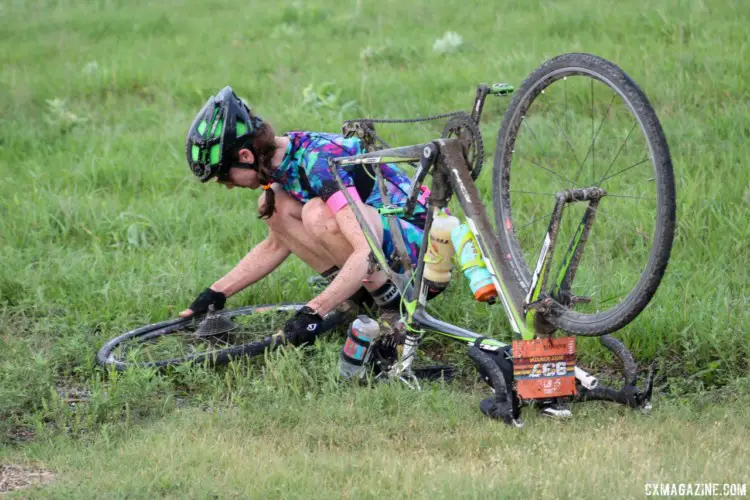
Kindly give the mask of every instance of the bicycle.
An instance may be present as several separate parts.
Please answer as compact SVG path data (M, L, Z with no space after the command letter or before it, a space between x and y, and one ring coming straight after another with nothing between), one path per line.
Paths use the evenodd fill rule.
M637 388L634 359L621 342L608 335L630 323L649 303L665 272L673 239L676 215L674 179L668 146L658 118L642 90L616 65L594 55L570 53L550 59L528 76L517 91L507 84L479 85L471 111L436 115L449 120L440 139L416 145L379 149L385 143L375 134L374 124L394 120L355 119L344 123L344 135L357 135L366 143L368 154L329 160L329 166L371 246L371 264L383 270L402 292L402 317L374 342L371 364L376 365L378 378L395 379L418 385L411 368L420 340L429 332L469 345L468 353L496 394L486 413L513 425L521 425L517 394L525 400L602 399L648 408L652 389L653 365L644 391ZM122 370L130 364L161 367L188 361L222 363L235 356L255 356L284 342L278 331L283 321L271 321L281 312L292 312L302 305L249 307L206 314L206 318L173 320L143 327L115 338L102 347L97 361ZM426 311L427 285L423 275L431 225L455 195L480 252L480 260L490 274L515 339L512 346L433 317ZM343 184L337 168L362 168L368 168L383 196L384 206L379 210L391 226L399 272L390 266L377 240ZM479 124L487 95L514 95L504 115L495 151L492 188L496 227L491 223L475 183L483 163L483 144ZM576 366L574 337L554 337L558 329L577 336L601 336L602 344L621 359L626 376L621 390L596 386L598 380ZM425 205L424 233L417 266L413 270L395 219L413 216L428 175L433 179ZM411 194L404 208L389 205L379 164L406 163L414 166ZM148 341L172 338L172 344L205 346L166 360L158 348L148 361L121 358L130 351L125 345L132 340L141 352ZM352 317L341 310L326 317L325 330ZM247 336L217 349L234 332ZM563 252L556 252L559 240L569 242ZM607 93L606 106L594 100ZM266 327L252 333L255 321ZM613 132L602 134L605 122ZM238 320L248 321L237 329Z

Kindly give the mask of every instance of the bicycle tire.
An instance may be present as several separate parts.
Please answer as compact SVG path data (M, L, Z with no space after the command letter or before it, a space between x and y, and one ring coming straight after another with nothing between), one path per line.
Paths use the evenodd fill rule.
M520 86L506 112L499 131L493 166L493 201L501 248L507 257L504 264L509 267L517 281L528 291L532 278L532 271L524 259L516 232L510 201L511 162L518 132L526 112L542 91L556 81L570 75L590 77L606 85L620 96L633 113L647 142L656 182L656 203L657 209L653 241L646 266L633 289L622 301L611 309L591 314L578 313L556 302L544 318L550 324L569 333L585 336L599 336L618 330L633 320L647 305L657 290L666 269L671 251L676 221L676 198L671 157L664 133L654 110L644 93L626 73L613 63L594 55L579 53L569 53L552 58L541 65Z
M175 334L193 326L205 316L179 318L146 325L118 336L105 343L97 353L97 363L104 367L111 367L118 371L123 371L131 367L152 368L162 369L171 366L176 366L187 363L207 363L213 366L225 364L240 357L252 357L262 355L271 345L271 337L266 337L261 340L240 345L233 346L206 353L149 361L126 361L116 358L115 351L129 341L144 341ZM248 317L260 313L269 312L294 313L305 304L291 303L289 304L274 304L244 307L219 311L217 315L226 318ZM346 313L335 310L326 315L318 333L324 333L344 322L347 317Z

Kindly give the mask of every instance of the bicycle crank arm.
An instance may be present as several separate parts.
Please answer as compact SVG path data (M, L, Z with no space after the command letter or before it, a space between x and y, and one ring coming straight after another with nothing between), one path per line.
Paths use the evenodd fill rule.
M472 120L477 124L479 123L485 100L487 95L502 96L507 96L513 93L515 89L512 85L505 83L495 83L490 86L483 83L477 86L475 101L472 107L471 116Z

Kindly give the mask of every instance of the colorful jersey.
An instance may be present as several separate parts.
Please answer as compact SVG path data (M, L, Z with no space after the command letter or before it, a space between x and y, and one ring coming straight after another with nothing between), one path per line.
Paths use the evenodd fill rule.
M413 266L417 266L420 246L422 242L424 232L423 229L403 219L398 219L399 227L404 241L406 253L410 259ZM403 266L398 266L394 267L395 258L397 255L395 251L395 245L388 220L386 216L381 216L383 228L383 236L382 249L390 264L396 272L403 272Z
M366 152L359 138L345 138L339 134L295 131L287 134L290 140L284 159L273 175L274 179L282 185L284 190L291 196L304 203L315 197L321 197L324 202L340 190L328 166L328 159L361 154ZM383 207L383 200L373 178L375 173L371 170L372 177L364 170L375 168L360 166L350 173L339 168L339 173L345 185L356 189L365 204L378 208ZM410 189L410 180L396 164L383 164L381 169L392 205L402 207L406 202ZM424 207L418 204L412 221L419 225L424 219Z

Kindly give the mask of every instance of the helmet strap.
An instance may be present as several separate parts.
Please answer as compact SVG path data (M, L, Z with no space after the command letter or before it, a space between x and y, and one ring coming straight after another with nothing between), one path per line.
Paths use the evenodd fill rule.
M240 162L236 162L229 167L232 168L238 168L252 170L258 172L258 169L257 162L251 163Z
M252 145L251 140L247 140L243 145L242 143L239 149L248 149L252 153L254 160L252 163L239 162L239 161L231 165L233 167L255 170L257 173L258 169L258 157L257 153L255 149Z

